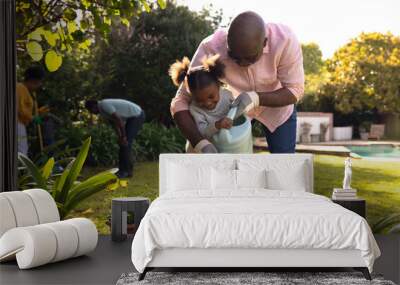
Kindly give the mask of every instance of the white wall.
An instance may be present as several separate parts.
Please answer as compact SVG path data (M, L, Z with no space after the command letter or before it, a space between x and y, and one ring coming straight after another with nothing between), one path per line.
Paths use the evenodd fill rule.
M332 114L330 113L316 113L313 116L311 112L304 113L300 112L298 112L297 121L297 125L296 142L299 142L300 138L301 130L301 124L305 122L311 124L311 134L320 134L320 124L322 123L326 123L328 124L328 128L326 136L327 141L331 140L333 134L332 131Z
M336 141L347 140L351 140L353 135L353 127L351 126L347 126L349 127L334 127L333 132L333 139Z

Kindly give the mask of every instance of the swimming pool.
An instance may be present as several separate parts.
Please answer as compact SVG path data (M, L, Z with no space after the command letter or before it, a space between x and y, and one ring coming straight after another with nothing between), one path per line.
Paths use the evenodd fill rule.
M377 145L371 145L355 146L357 145L350 146L346 146L350 151L362 157L373 158L399 158L400 160L400 147L396 147L391 145L379 145L375 144Z

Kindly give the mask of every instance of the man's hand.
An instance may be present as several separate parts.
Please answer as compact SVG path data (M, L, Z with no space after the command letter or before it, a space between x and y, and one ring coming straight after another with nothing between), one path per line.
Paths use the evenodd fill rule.
M44 114L49 112L50 110L51 109L47 106L41 106L38 110L39 114Z
M260 106L277 107L281 107L297 103L297 98L288 88L284 87L277 90L270 92L258 92L259 96Z
M254 108L259 106L259 96L256 92L252 91L250 92L244 92L242 93L232 102L231 107L237 107L237 111L235 117L235 119L241 116L242 114L247 112Z
M222 129L222 128L226 129L230 129L231 128L233 124L233 120L229 119L231 118L225 117L220 120L215 122L215 127L218 129Z
M211 144L208 140L204 139L203 138L194 148L194 150L198 153L218 153L218 151L213 144Z
M123 146L127 146L128 144L127 138L126 136L123 136L119 137L119 145Z

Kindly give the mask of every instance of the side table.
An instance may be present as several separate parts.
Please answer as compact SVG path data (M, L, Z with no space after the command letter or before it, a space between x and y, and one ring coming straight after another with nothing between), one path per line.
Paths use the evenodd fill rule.
M357 198L353 200L348 200L332 199L333 202L338 204L347 209L356 213L364 218L366 218L366 201L365 199Z
M112 199L111 227L112 241L124 241L127 237L127 222L128 212L133 214L134 224L138 227L148 208L150 204L150 200L148 198L140 197L125 197L123 198L116 198Z

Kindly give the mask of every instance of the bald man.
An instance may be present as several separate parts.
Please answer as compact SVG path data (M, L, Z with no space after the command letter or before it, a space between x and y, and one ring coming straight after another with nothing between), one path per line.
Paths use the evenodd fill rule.
M294 153L296 136L296 112L295 105L304 93L304 81L303 60L301 46L290 28L281 24L265 23L259 15L253 12L245 12L235 17L228 30L221 28L201 42L191 61L191 68L200 65L201 60L205 55L220 54L220 59L225 65L225 77L223 81L230 86L236 98L233 105L238 107L239 114L245 112L251 117L260 121L263 125L270 153ZM181 85L171 103L171 113L176 123L183 134L195 147L195 151L201 153L210 153L217 152L215 147L201 135L188 109L190 97L185 85Z

